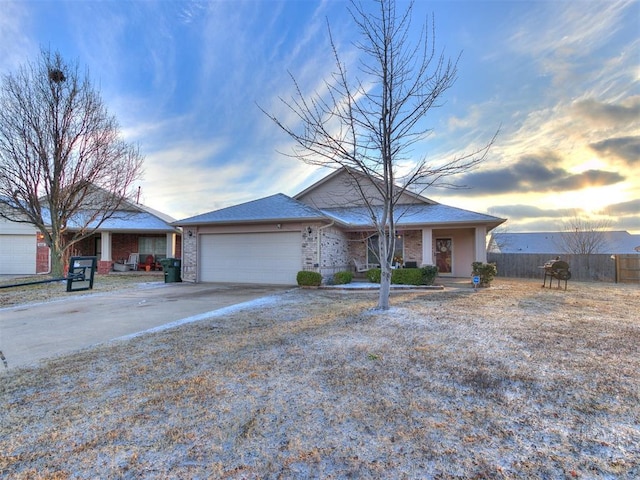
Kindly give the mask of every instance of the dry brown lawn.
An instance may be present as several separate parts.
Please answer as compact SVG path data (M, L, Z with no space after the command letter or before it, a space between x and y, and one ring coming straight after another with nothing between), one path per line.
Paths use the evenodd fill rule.
M498 279L490 289L449 288L444 290L394 293L390 312L373 311L376 293L333 290L296 290L278 295L277 300L210 319L55 359L37 368L9 370L0 375L0 473L3 478L27 479L160 478L200 479L315 478L637 478L640 474L640 290L637 286L570 282L568 291L541 288L538 281Z
M21 287L0 288L0 308L8 307L28 303L38 303L71 296L101 293L122 289L143 283L156 283L165 281L162 272L132 272L120 274L116 273L96 276L93 290L89 291L85 290L66 292L66 281L61 281L46 283L35 283ZM0 278L0 287L22 283L38 282L55 278L49 275L36 275L16 278Z

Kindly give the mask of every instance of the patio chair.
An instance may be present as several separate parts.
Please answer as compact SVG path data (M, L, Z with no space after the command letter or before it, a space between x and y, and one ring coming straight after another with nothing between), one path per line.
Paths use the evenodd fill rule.
M129 269L130 270L137 270L139 261L139 253L130 253L129 257L127 261L125 264Z
M155 265L154 256L152 255L146 255L144 263L140 262L139 264L138 262L138 270L144 271L148 271L155 270Z

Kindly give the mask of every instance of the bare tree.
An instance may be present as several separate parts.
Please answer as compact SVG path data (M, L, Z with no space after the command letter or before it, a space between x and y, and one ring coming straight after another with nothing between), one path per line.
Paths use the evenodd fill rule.
M37 62L26 64L15 73L4 76L0 95L0 216L12 221L32 224L39 229L51 251L53 275L61 275L71 247L79 241L94 233L131 195L132 183L141 176L143 159L137 147L126 143L120 136L118 123L107 111L99 94L90 82L88 73L81 75L77 66L65 62L60 54L43 50Z
M502 250L511 246L510 233L508 221L491 230L491 234L490 241L488 246L489 252L494 253L501 253Z
M590 219L576 215L566 220L562 224L562 234L560 238L558 247L562 249L565 253L589 255L599 253L603 253L607 244L606 232L611 228L611 221L605 218L601 219Z
M409 4L404 12L398 13L394 0L377 0L377 13L368 14L362 5L352 0L349 11L360 32L361 41L355 45L361 52L359 74L352 76L341 59L329 25L328 30L337 71L325 83L325 94L306 99L293 74L296 96L290 100L280 99L298 121L300 127L287 125L271 114L264 112L297 143L293 156L313 165L344 169L350 174L353 188L359 195L361 205L367 207L372 225L378 235L382 275L378 309L388 309L395 236L395 224L398 219L397 205L407 189L419 194L431 185L454 186L447 178L469 170L482 161L493 141L478 150L440 163L428 162L426 158L411 159L412 148L428 136L430 132L421 121L431 109L439 106L439 99L455 83L458 63L435 51L435 31L424 22L418 41L411 42L413 3Z

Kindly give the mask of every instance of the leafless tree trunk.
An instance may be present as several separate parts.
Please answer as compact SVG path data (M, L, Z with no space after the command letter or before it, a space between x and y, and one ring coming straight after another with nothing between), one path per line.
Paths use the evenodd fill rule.
M61 276L70 249L74 244L92 234L131 196L132 183L141 175L143 158L136 147L126 143L121 139L116 119L109 115L98 93L91 84L87 73L80 75L77 66L66 63L59 54L43 51L38 61L24 66L15 73L4 77L0 93L0 216L12 221L32 224L41 231L52 253L52 274Z
M607 219L590 219L581 217L577 214L563 222L562 226L563 234L562 234L559 247L566 253L587 255L599 253L606 253L604 248L607 243L605 234L611 228L611 222Z
M287 125L271 114L265 112L278 126L293 138L299 147L292 155L310 164L344 169L351 174L354 190L360 194L362 206L368 207L371 222L380 239L379 252L382 274L378 308L388 309L395 236L395 223L401 214L395 208L406 189L419 194L431 185L454 186L446 178L469 170L482 161L493 141L476 151L439 163L410 158L412 148L431 132L421 123L428 111L438 106L438 100L456 81L457 63L436 52L434 44L434 30L426 22L417 41L411 42L412 3L401 13L396 11L396 3L392 0L377 0L377 13L367 13L362 5L352 1L350 12L361 34L361 42L356 45L361 52L359 77L350 75L338 52L329 27L332 50L337 70L326 83L324 95L306 99L296 79L292 76L297 95L290 100L281 99L298 120L297 125Z

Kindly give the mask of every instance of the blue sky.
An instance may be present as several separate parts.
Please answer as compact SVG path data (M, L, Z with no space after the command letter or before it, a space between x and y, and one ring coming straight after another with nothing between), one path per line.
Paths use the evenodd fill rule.
M0 73L7 73L38 56L41 47L49 48L87 68L110 112L118 118L126 140L138 143L146 158L141 201L179 219L276 193L294 195L326 174L278 152L291 152L292 142L258 109L257 104L281 118L294 122L278 99L292 97L291 71L305 92L313 92L333 70L326 25L328 19L343 61L354 69L359 55L352 43L357 37L344 0L163 1L157 2L28 1L12 2L0 0ZM500 133L484 164L457 181L471 188L464 190L429 189L423 194L441 203L509 218L509 231L559 230L563 217L577 215L611 219L611 228L640 232L640 2L616 1L450 1L416 2L413 22L419 24L427 14L435 14L436 47L455 59L461 51L457 83L445 94L444 103L424 120L434 132L415 152L437 162L452 158L488 141L499 127Z

